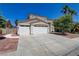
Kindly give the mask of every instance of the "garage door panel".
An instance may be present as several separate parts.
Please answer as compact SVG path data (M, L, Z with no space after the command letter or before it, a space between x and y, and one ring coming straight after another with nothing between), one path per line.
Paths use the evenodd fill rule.
M48 27L33 27L33 29L32 33L35 34L47 34L48 32Z
M30 28L31 30L31 34L35 34L33 35L38 34L48 34L48 27L36 27L32 26L31 28L22 26L20 26L18 30L18 34L21 35L30 35Z
M29 27L21 27L20 25L18 32L20 35L29 35Z

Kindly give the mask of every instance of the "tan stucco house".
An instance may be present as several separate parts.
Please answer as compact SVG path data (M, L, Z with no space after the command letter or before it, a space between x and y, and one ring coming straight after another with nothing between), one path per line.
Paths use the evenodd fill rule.
M31 14L29 15L27 20L23 22L19 22L18 25L18 34L23 35L30 35L34 34L32 35L39 34L47 34L52 32L53 30L54 32L54 27L52 26L53 22L52 20L48 20L48 18L46 17L35 15Z

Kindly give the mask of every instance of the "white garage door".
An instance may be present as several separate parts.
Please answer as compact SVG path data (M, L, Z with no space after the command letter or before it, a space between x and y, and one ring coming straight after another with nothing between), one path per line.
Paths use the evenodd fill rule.
M29 35L30 34L29 27L19 26L18 33L20 35Z
M48 32L48 27L32 27L32 34L47 34Z

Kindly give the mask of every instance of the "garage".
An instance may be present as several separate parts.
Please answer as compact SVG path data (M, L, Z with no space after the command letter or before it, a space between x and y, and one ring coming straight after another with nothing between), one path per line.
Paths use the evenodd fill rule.
M31 30L32 34L36 35L37 34L48 34L48 25L44 23L40 22L36 23L33 24L35 25L31 26L32 28L31 27L32 31Z
M48 32L48 27L39 27L31 26L31 28L26 26L19 26L18 33L20 35L28 35L33 34L31 35L42 34L47 34Z
M30 35L30 27L25 25L26 26L22 25L20 27L19 25L18 34L21 35Z
M46 27L33 27L33 32L31 33L36 34L47 34L48 32L48 28Z
M20 22L18 24L18 28L19 26L18 33L20 35L32 35L43 34L47 34L51 32L52 30L51 31L52 26L51 28L52 22L53 21L48 21L46 17L42 17L33 15L30 15L27 20L28 21Z

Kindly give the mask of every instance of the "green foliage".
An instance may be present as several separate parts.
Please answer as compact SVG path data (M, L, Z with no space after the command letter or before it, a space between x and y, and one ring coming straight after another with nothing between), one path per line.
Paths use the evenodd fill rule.
M66 14L70 13L69 12L70 7L67 5L66 5L62 8L61 12L62 10L62 13Z
M72 23L72 20L70 15L66 15L61 17L57 20L53 22L55 23L54 24L55 28L57 28L61 29L65 31L69 31L67 30L71 27Z
M74 34L75 32L79 33L79 23L75 23L73 28L72 31Z
M6 19L5 21L4 17L0 16L0 27L5 28L5 27Z
M76 11L72 9L69 9L69 12L71 16L76 15L77 15Z
M74 27L75 23L74 25L73 18L72 19L73 15L74 15L78 14L74 11L76 10L71 9L68 5L65 5L62 9L62 11L64 14L65 15L59 18L57 19L59 20L55 20L54 23L55 29L63 30L62 31L62 32L69 31L67 32L71 32L71 31Z
M10 26L11 29L13 27L10 21L6 21L6 19L2 16L0 16L0 28L5 28L6 27L6 23L9 22Z
M62 13L66 14L70 14L72 17L72 15L76 15L77 14L75 10L71 9L68 5L66 5L62 8L61 12L62 10Z
M16 19L15 24L17 27L18 23L18 20Z

